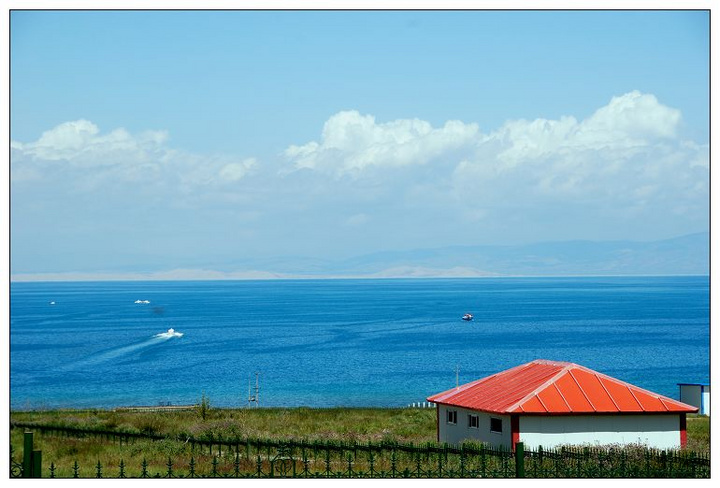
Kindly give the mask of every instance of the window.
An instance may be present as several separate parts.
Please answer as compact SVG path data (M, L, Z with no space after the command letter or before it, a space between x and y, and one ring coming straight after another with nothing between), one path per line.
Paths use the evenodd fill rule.
M449 410L447 412L447 423L450 424L456 424L457 422L457 411L453 411Z
M502 433L502 419L496 418L490 418L490 431L493 432L498 433Z
M478 415L468 414L468 427L471 428L479 428L479 419Z

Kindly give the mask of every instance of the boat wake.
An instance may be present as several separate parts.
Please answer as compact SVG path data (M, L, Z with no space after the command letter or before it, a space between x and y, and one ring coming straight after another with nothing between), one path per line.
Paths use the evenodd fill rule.
M73 363L72 368L85 367L94 365L121 358L144 350L156 345L159 345L171 339L181 337L185 334L176 331L171 328L167 332L156 334L150 338L141 342L104 351L90 356L77 362Z
M172 328L171 328L166 332L154 335L155 338L164 338L169 339L175 337L181 337L185 334L178 332L177 332Z

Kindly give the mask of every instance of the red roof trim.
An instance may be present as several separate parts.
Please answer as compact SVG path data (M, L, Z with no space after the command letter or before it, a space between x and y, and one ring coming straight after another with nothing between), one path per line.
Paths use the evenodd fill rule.
M635 394L629 386L626 386L632 396L638 404L640 408L643 412L646 411L646 410Z
M572 373L572 371L568 371L568 372L570 376L578 387L580 391L589 404L593 410L595 412L599 411L598 410L592 402L582 387L577 379Z
M534 394L534 395L540 403L545 410L546 412L550 412L550 410L548 408L537 393Z
M602 378L601 377L596 375L600 384L618 411L622 411L604 383Z
M553 386L564 402L568 409L568 410L572 412L573 410L572 408L565 397L557 386L557 384L553 383Z
M658 399L667 410L670 411L670 409L666 403L662 398L663 397L659 397Z

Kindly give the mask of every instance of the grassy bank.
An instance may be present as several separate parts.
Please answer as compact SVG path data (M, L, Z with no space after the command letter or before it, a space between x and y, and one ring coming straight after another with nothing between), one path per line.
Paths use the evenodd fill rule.
M300 408L224 409L210 408L206 405L185 410L145 411L80 410L11 412L11 421L79 428L151 434L183 439L184 435L199 438L211 435L215 438L301 439L311 441L336 441L364 443L384 441L419 444L436 441L436 416L435 409L332 408L322 409ZM37 435L36 448L41 449L47 466L51 461L67 470L76 460L85 471L84 476L91 476L93 467L99 462L107 466L118 466L121 460L128 465L139 466L146 458L159 472L169 457L186 460L191 458L190 446L186 443L168 440L161 441L141 440L124 445L97 437L76 438L48 435ZM700 453L709 452L710 442L709 418L690 415L687 422L688 436L688 449ZM22 446L22 429L12 429L10 442L17 448ZM70 471L59 475L71 476Z
M329 409L294 408L222 409L197 407L185 410L165 410L151 411L75 410L11 412L11 421L68 427L161 435L170 439L191 437L198 438L253 438L282 440L291 439L312 441L379 442L421 443L436 440L434 409L333 408ZM137 440L125 445L98 437L69 437L49 435L36 435L36 449L42 449L46 467L51 462L63 468L56 476L73 477L71 468L76 461L80 467L80 477L93 477L96 464L117 467L121 462L137 468L146 459L152 472L162 472L169 457L183 462L175 467L179 470L188 471L187 461L193 456L200 465L209 466L213 454L193 452L189 443L174 441ZM11 444L18 450L22 445L23 429L12 429ZM252 469L255 461L249 461L250 465L243 467Z
M84 428L103 429L164 435L172 437L181 434L197 437L209 434L226 437L278 439L337 440L362 442L388 440L400 442L424 442L436 440L435 409L332 408L322 409L299 408L221 409L212 408L202 409L197 407L189 410L173 411L121 411L105 410L12 412L11 421L27 422Z

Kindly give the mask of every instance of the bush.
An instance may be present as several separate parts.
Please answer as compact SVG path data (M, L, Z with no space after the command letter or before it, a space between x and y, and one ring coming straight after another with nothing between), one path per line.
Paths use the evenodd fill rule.
M203 393L200 402L198 406L198 412L202 420L206 420L210 410L210 401L208 397Z

